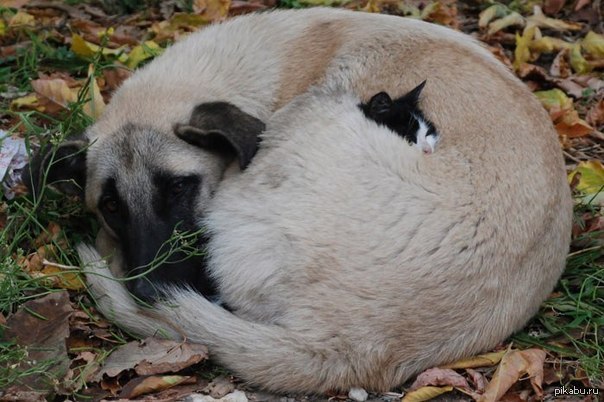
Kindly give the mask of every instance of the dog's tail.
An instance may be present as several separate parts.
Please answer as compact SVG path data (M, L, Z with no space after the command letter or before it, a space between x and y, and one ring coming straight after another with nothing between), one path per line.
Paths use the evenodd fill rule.
M404 380L403 375L393 364L390 370L379 363L379 371L371 353L357 350L341 341L336 335L323 339L314 339L279 326L251 322L240 318L192 291L184 290L172 290L168 302L158 305L150 312L139 307L131 297L123 284L114 278L93 247L79 245L78 251L82 260L90 270L86 274L91 291L102 313L128 331L145 336L162 336L174 339L181 339L183 335L191 341L207 345L213 358L245 379L266 389L278 392L323 392L361 387L377 390L386 390Z

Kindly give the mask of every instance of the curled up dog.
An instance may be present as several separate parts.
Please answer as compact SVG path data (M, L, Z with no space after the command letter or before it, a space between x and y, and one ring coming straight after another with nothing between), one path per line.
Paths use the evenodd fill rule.
M159 84L172 88L176 80L181 92L169 91L157 103L145 102L144 92L169 62L163 56L138 74L118 92L105 116L86 133L91 141L86 156L86 202L103 223L97 249L80 247L81 258L93 268L87 277L102 312L122 326L138 334L186 338L208 345L213 357L245 379L273 391L316 392L362 387L378 391L389 390L423 369L489 349L525 324L552 289L562 270L569 241L571 202L556 134L546 113L526 88L482 47L463 35L423 23L393 17L311 10L247 16L211 29L207 34L234 46L225 61L246 59L252 66L268 60L240 45L262 26L262 35L284 39L268 49L278 62L297 60L301 78L267 74L263 66L240 70L258 77L231 75L222 82L212 74L192 92L185 84L213 71L211 61L183 63L184 80L165 76ZM173 262L162 267L164 277L174 267L205 276L230 312L197 292L162 281L165 300L148 309L140 307L99 257L111 256L112 272L123 273L145 264L162 246L138 247L153 234L152 219L163 221L169 233L176 226L206 230L208 255L201 268ZM430 121L440 136L437 151L427 155L391 129L368 118L359 106L383 90L396 99L427 78L420 102L423 121ZM331 33L316 53L307 48L300 54L317 56L311 64L290 56L309 44L317 28ZM194 38L176 45L170 57L186 50L188 56L201 46ZM147 293L134 280L129 289L140 296ZM369 35L375 40L370 47L357 45ZM261 85L255 86L260 77L271 77ZM281 28L291 37L279 36Z

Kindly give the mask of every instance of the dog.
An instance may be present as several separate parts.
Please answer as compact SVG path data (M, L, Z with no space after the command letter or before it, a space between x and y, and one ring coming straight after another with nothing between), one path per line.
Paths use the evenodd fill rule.
M53 165L41 158L53 178L75 178L85 165L85 181L80 178L88 207L98 215L102 226L96 243L100 256L110 256L113 273L128 276L151 264L162 252L175 230L207 229L207 258L166 254L162 264L143 278L127 281L128 287L139 298L154 299L156 284L169 286L171 276L208 287L206 296L218 295L232 313L194 292L175 290L167 294L175 309L162 306L150 313L134 304L126 289L93 275L88 278L105 314L136 333L181 336L207 344L219 361L254 383L275 391L315 392L359 386L386 391L422 369L488 349L525 324L551 290L563 269L570 239L571 201L556 133L544 109L520 81L481 46L463 34L418 21L389 16L320 9L281 11L240 17L206 29L175 45L124 83L99 121L86 132L84 141L69 141L57 152L66 156ZM441 135L437 151L427 156L384 127L369 122L357 106L383 90L397 98L427 78L420 109ZM340 167L329 160L368 160L356 142L342 141L336 155L313 154L311 150L332 150L339 133L361 132L368 138L392 138L378 148L381 160L353 184L345 164ZM396 160L408 171L390 184L381 174L399 172ZM299 99L291 100L313 87L330 95ZM270 189L291 188L297 182L301 191L278 195ZM98 257L93 250L82 248L83 261L90 262ZM321 170L321 187L304 175ZM294 208L296 198L309 203ZM275 216L273 210L281 203L283 211Z

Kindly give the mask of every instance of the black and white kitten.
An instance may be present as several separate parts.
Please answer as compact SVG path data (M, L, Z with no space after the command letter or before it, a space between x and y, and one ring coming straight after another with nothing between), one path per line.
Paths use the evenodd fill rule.
M385 92L381 92L375 95L366 103L359 105L366 117L370 118L378 123L387 127L418 147L426 153L433 153L439 139L439 135L432 123L424 116L418 105L419 101L419 97L427 81L423 82L406 94L394 100Z

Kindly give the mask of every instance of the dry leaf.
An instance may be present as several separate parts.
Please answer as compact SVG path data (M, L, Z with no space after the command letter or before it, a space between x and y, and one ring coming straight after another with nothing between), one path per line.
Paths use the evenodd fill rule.
M566 0L544 0L543 10L546 14L553 15L557 14L564 6L566 2Z
M57 78L53 79L43 79L33 80L31 84L35 92L51 100L62 107L67 108L69 104L77 101L77 90L70 88L65 80Z
M16 14L11 17L8 21L8 27L15 28L27 26L35 26L35 17L32 15L22 11L18 11Z
M157 56L162 53L162 48L158 44L153 41L146 41L141 45L139 45L133 48L131 52L128 55L128 57L125 63L127 67L131 69L135 69L141 62L150 58Z
M508 8L502 4L497 3L488 7L479 14L479 21L478 23L480 28L486 28L492 20L504 17L510 12Z
M410 388L412 390L427 386L444 386L449 385L457 388L468 389L470 388L465 378L453 370L452 369L432 368L420 373Z
M195 13L202 16L211 22L218 21L224 19L228 15L228 11L230 6L231 0L193 0L192 8Z
M507 351L502 351L498 352L493 352L480 355L465 359L460 360L453 363L441 366L441 368L460 369L472 368L483 367L487 367L495 365L500 362L500 361Z
M11 110L15 110L20 109L25 107L30 108L35 108L39 102L39 97L35 94L30 94L25 96L17 98L12 101L10 106Z
M578 173L579 175L578 181L576 184L576 189L586 195L593 195L604 190L604 167L600 161L596 160L580 162L577 166L567 177L570 184Z
M560 20L544 16L542 9L539 6L535 5L533 9L533 15L528 17L527 20L528 25L533 25L537 26L541 28L546 28L555 30L560 31L566 31L568 30L573 31L582 30L582 25L577 23L567 22Z
M487 382L483 374L477 371L467 367L466 371L470 377L471 380L475 388L475 392L479 394L483 394L486 387Z
M558 51L565 49L572 49L573 44L565 41L561 39L545 36L534 40L529 44L530 50L540 53L550 53Z
M586 122L580 118L576 110L574 109L573 102L564 92L559 89L554 89L546 91L539 91L534 93L538 98L549 113L552 120L559 134L563 136L574 137L578 137L586 135L592 132L593 128Z
M96 77L95 79L94 65L90 63L88 73L88 87L84 89L86 90L85 96L87 100L83 107L83 112L95 120L100 117L103 112L105 108L105 103L101 94Z
M453 391L453 386L438 387L426 386L413 391L409 392L402 398L401 402L420 402L427 401L447 392Z
M512 12L512 13L502 18L495 21L490 24L487 33L488 35L492 35L497 32L508 27L513 26L517 26L521 27L525 26L526 21L520 14L516 12Z
M530 50L530 45L535 35L537 27L533 26L527 26L523 31L522 35L516 34L516 46L514 54L515 56L514 64L514 68L517 69L524 63L526 63L532 60L532 56Z
M577 44L572 46L570 53L570 63L573 70L579 74L585 74L591 71L592 67L583 56L581 53L581 45Z
M594 57L599 58L604 58L604 35L600 34L590 31L581 42L581 46L585 49L585 51Z
M516 382L525 374L529 376L531 384L538 397L542 395L543 366L546 354L543 350L537 349L528 349L526 350L509 350L503 357L491 380L487 386L484 393L478 400L478 402L494 402L499 400L509 389Z
M600 99L598 103L590 108L586 116L587 123L595 127L600 127L598 126L604 125L604 99Z
M101 371L97 374L96 381L101 380L103 376L114 377L118 375L123 371L131 369L135 369L136 373L140 375L151 375L178 371L204 360L207 358L207 348L203 345L178 342L149 338L141 342L133 341L121 346L112 353L106 360Z
M128 58L124 53L125 47L123 46L116 49L112 49L100 46L85 40L78 34L72 35L71 50L77 55L82 57L89 58L100 52L105 56L115 56L119 61L124 62Z
M570 64L568 63L569 51L566 49L562 49L557 55L553 61L550 67L550 74L555 77L566 78L571 74Z
M171 376L161 376L139 377L132 380L127 384L124 387L120 393L120 398L130 399L135 398L141 395L161 391L175 386L184 383L192 381L195 382L195 377L189 376L169 375Z
M6 331L4 335L4 340L15 340L17 344L26 347L28 351L28 357L17 363L20 365L14 369L23 372L38 362L48 362L49 364L43 372L32 370L32 374L25 377L20 377L18 387L24 390L52 391L52 380L57 381L63 378L67 373L69 365L65 341L69 334L69 317L73 311L69 302L69 296L66 291L56 293L52 293L40 298L24 303L17 312L8 318Z

